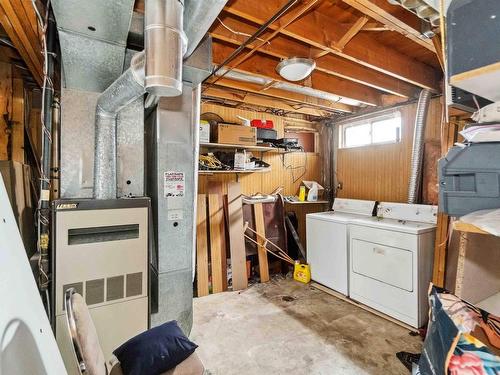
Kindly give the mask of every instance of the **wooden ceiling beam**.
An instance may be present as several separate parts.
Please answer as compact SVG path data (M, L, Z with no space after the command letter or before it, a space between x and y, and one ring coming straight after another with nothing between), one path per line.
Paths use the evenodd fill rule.
M335 47L341 50L356 36L361 29L365 26L369 19L368 17L361 17L354 23L340 39L340 40L335 43Z
M23 2L20 0L0 0L0 22L12 42L29 69L37 83L42 87L43 77L43 59L41 53L41 43L36 29L36 25L32 25L33 17L27 15L35 12L31 7L31 2Z
M416 16L399 6L390 4L385 0L342 0L347 4L364 14L385 25L391 29L403 35L409 39L435 53L435 48L432 42L428 39L422 39L420 28L421 26L421 20Z
M419 94L415 86L361 65L353 63L348 60L321 50L329 55L316 59L317 70L344 79L377 89L387 93L407 98L412 98ZM283 59L294 56L299 57L312 57L317 56L319 50L297 41L283 36L278 36L273 39L271 43L264 44L258 51L262 53L276 58ZM236 33L253 34L257 28L227 15L221 15L221 20L224 24L217 22L213 25L210 33L213 39L229 43L235 46L239 46L248 37ZM255 44L250 44L248 48L253 48Z
M377 106L381 104L380 98L381 94L378 90L353 82L329 75L319 71L314 71L311 75L311 88L319 90L345 98L352 99L368 105ZM281 60L261 54L255 54L240 64L237 69L241 71L273 79L273 80L286 82L276 71L276 67ZM235 50L230 46L215 41L212 46L213 56L213 63L220 64ZM217 77L213 80L217 81L221 77ZM304 86L300 82L295 84ZM232 67L231 63L228 67Z
M431 67L408 57L379 42L375 38L359 33L342 51L335 47L335 43L339 41L349 28L317 11L311 11L285 28L282 33L290 37L340 56L370 68L392 76L420 87L429 89L438 92L440 75ZM277 0L255 1L235 0L223 9L230 13L246 19L257 24L262 24L278 10L281 2ZM275 31L279 26L279 22L269 27Z
M327 117L332 115L332 112L320 109L298 105L291 105L284 101L255 94L243 92L238 90L233 90L223 89L216 87L210 87L203 91L203 98L214 98L248 104L251 105L268 108L273 108L289 112L319 117Z
M354 112L354 107L341 103L320 99L297 93L289 92L274 88L268 88L262 91L262 87L256 84L243 82L223 78L217 81L217 86L219 86L248 92L268 97L289 101L330 111L335 111L347 113L351 113Z

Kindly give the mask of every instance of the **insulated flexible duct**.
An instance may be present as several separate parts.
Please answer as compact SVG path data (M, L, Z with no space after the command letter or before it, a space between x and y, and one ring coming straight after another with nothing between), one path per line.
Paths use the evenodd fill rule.
M431 97L431 91L423 89L420 93L417 108L415 120L414 134L412 151L411 166L408 195L408 203L413 204L417 203L421 183L424 146L424 142L425 130L427 115Z
M308 87L286 82L273 82L273 79L253 75L233 70L229 71L225 68L222 68L214 74L217 76L223 76L229 79L256 84L263 86L273 85L270 87L277 89L313 97L333 102L338 102L348 105L358 106L362 104L355 100L338 96L334 94Z
M112 199L116 198L116 190L116 121L119 111L139 97L144 94L144 80L145 54L142 52L135 55L132 59L130 68L125 72L99 96L96 108L95 149L94 172L94 198L99 199Z

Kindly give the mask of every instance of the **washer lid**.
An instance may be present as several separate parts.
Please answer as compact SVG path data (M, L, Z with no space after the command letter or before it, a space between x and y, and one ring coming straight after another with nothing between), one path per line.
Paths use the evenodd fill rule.
M378 217L364 217L358 216L356 220L351 221L351 224L359 225L377 228L393 231L406 233L417 234L433 231L436 229L436 225L428 223L412 221L382 218Z
M307 214L306 217L309 219L313 219L327 221L342 223L347 224L355 221L366 216L363 215L355 214L339 212L335 211L330 211L328 212L324 212Z

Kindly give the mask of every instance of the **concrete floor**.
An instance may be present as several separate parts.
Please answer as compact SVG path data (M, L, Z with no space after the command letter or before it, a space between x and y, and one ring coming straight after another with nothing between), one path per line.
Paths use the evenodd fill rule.
M394 355L397 351L421 352L421 338L410 336L406 329L323 292L290 279L277 278L265 284L257 284L241 292L228 292L194 299L194 323L190 338L199 345L197 352L209 373L215 375L278 374L295 375L322 374L326 375L339 374L381 374L385 375L409 373Z

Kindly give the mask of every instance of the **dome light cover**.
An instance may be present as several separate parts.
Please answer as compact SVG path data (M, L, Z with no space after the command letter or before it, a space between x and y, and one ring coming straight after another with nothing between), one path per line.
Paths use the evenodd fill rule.
M314 60L306 58L290 58L282 61L277 65L276 70L280 76L289 81L299 81L304 79L308 77L316 67L316 64Z

